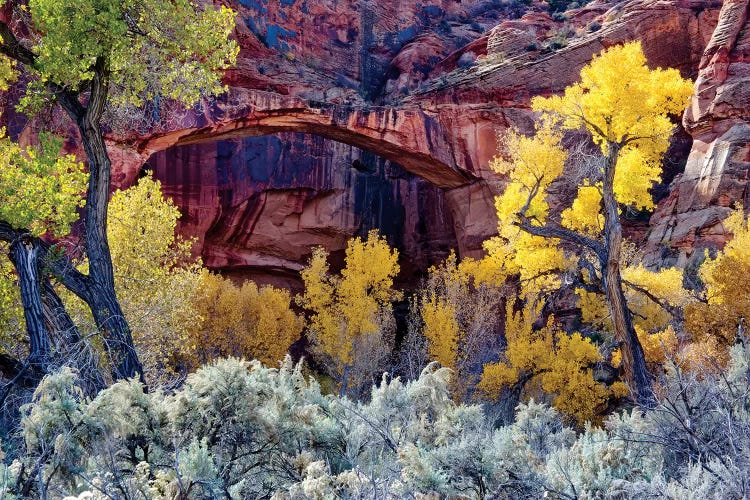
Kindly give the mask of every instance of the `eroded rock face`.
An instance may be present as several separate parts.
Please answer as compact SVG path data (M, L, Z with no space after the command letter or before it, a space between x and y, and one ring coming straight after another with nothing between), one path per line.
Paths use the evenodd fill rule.
M682 266L697 264L703 257L705 249L722 248L729 236L721 223L738 201L747 206L749 194L747 187L750 168L750 20L750 3L746 0L727 0L722 7L717 26L703 54L695 87L695 93L683 119L684 126L695 140L683 173L673 183L670 194L659 206L651 221L651 230L648 240L648 263L653 266L675 264Z
M347 239L377 226L402 248L402 264L414 271L442 257L450 246L464 256L481 256L481 242L496 232L493 200L503 184L487 166L497 150L496 134L512 126L528 131L531 127L530 97L558 92L576 80L581 67L604 47L639 38L652 65L679 67L685 76L694 75L717 18L720 1L640 0L610 4L597 1L568 14L569 21L555 21L545 12L532 12L512 21L485 2L339 2L335 3L291 1L274 6L261 0L236 4L243 22L237 32L242 48L239 66L227 75L230 93L208 108L166 118L130 140L141 159L157 153L149 162L169 193L187 214L180 230L199 239L198 251L210 267L251 275L263 273L292 278L316 244L341 253ZM642 237L647 230L644 220L629 224L633 236ZM121 179L133 180L124 167ZM379 217L371 217L376 205Z
M685 76L695 76L699 67L707 85L692 109L696 117L686 125L697 141L691 161L704 137L706 148L733 127L702 129L696 124L725 115L741 126L743 87L726 85L711 96L712 83L724 68L723 82L731 82L742 68L742 55L730 56L741 33L741 15L722 14L722 36L713 35L721 6L720 0L635 0L612 2L594 1L555 20L546 13L543 3L532 3L532 11L511 20L513 7L492 0L403 2L394 0L305 1L236 0L229 3L238 11L236 36L241 48L239 63L225 75L228 94L185 112L165 102L144 111L136 127L114 128L108 137L116 188L132 185L145 161L185 213L180 231L199 240L196 249L210 267L256 277L261 271L276 280L290 281L318 243L340 255L348 238L378 226L401 248L403 266L413 273L438 259L454 246L462 256L480 256L482 241L495 234L494 196L502 189L502 181L487 167L498 148L497 135L512 126L530 132L532 122L529 107L532 96L556 94L577 79L580 68L604 47L635 39L641 40L651 65L678 67ZM675 190L659 208L662 215L671 202L682 207L697 206ZM643 220L630 225L635 236L646 232ZM747 2L727 2L741 7L723 9L740 14ZM710 39L717 49L701 59ZM736 129L731 136L736 144L743 131ZM692 212L675 209L673 219ZM651 239L664 227L656 221ZM726 155L740 158L741 148Z
M156 154L146 163L162 183L165 192L183 211L180 233L197 237L196 248L207 266L226 271L233 275L296 288L299 283L298 273L309 256L312 246L322 246L340 255L333 256L340 262L344 259L340 254L351 237L364 235L370 229L379 229L393 245L401 249L402 281L411 282L421 270L442 260L457 243L444 191L405 171L400 167L371 153L317 136L293 133L264 137L253 137L180 146Z

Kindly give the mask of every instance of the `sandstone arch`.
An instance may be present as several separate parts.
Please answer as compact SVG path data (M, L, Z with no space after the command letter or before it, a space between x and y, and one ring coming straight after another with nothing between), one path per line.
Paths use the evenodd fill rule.
M427 112L418 106L403 107L358 107L316 102L260 91L234 88L228 96L211 105L210 109L200 115L194 114L186 119L191 125L178 130L157 132L137 142L136 149L144 158L169 147L231 138L267 135L282 132L296 132L317 135L362 149L372 151L389 160L399 163L407 170L442 188L453 188L467 185L478 180L477 173L472 171L472 162L454 143L439 114Z

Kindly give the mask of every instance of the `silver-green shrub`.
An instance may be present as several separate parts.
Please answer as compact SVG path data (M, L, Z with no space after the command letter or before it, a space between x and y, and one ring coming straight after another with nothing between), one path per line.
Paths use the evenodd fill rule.
M632 410L610 416L603 427L587 426L578 432L566 426L557 410L531 400L518 406L514 423L495 429L480 405L456 404L450 395L450 370L429 364L416 380L406 382L385 375L364 402L322 394L316 380L304 378L301 367L288 359L278 368L263 367L260 363L226 359L204 367L188 377L182 387L170 393L147 391L135 380L118 382L89 400L79 387L75 370L64 368L44 379L22 412L22 446L10 457L0 454L0 500L22 496L39 498L106 499L273 498L277 500L353 498L744 498L750 496L750 350L739 344L732 349L732 361L724 372L686 370L676 362L660 383L659 405L651 411Z

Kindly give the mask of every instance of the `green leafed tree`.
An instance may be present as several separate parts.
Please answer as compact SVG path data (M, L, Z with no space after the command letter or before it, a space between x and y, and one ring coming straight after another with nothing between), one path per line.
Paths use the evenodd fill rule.
M71 155L59 155L62 141L47 135L41 135L41 146L23 148L6 137L0 139L0 240L7 242L7 251L16 271L15 277L7 269L0 277L1 303L9 308L4 309L2 331L16 320L13 315L17 291L10 280L17 279L28 338L30 363L42 368L46 365L51 351L50 332L50 314L54 308L53 302L59 300L43 275L39 265L43 257L50 252L50 247L37 237L43 234L62 236L70 232L70 226L78 217L77 210L85 204L81 196L85 189L87 177L82 165ZM15 375L14 370L5 370ZM68 325L70 318L64 318Z
M203 95L214 95L222 91L220 72L235 63L238 52L238 44L229 38L234 26L234 12L223 6L217 8L211 3L195 3L185 0L173 0L167 3L154 0L31 0L27 2L6 2L6 20L0 23L0 53L4 55L0 68L0 82L7 85L16 70L25 72L29 81L21 105L26 112L33 113L48 105L60 105L77 128L86 156L89 175L84 216L84 247L89 266L87 275L68 270L55 277L88 304L98 327L104 335L115 379L133 376L143 371L133 345L132 335L115 293L113 268L107 236L107 209L110 190L111 163L103 135L105 110L115 113L124 106L140 106L150 100L170 99L186 106L194 105Z

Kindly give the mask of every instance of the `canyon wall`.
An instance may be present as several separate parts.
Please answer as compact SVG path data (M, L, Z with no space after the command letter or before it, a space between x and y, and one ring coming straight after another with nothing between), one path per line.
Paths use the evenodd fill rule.
M697 266L702 260L706 249L721 248L729 236L721 223L737 202L749 207L748 178L750 171L750 24L748 19L750 4L747 0L725 0L717 26L703 54L695 86L695 93L683 119L684 126L693 138L693 144L683 173L677 177L670 188L669 196L661 202L651 220L651 228L647 244L647 264L654 266L662 265Z
M697 78L696 93L666 162L665 182L653 190L661 201L653 217L626 221L631 236L646 244L649 265L687 264L706 246L720 246L727 236L720 223L734 201L745 199L748 159L748 0L660 0L594 1L563 14L550 15L544 2L424 0L416 3L393 0L226 0L238 12L235 36L241 48L238 64L225 75L228 93L185 111L164 100L148 106L123 122L113 121L108 140L117 188L133 184L144 166L156 176L184 213L179 231L198 240L195 250L209 266L226 272L293 285L313 245L323 245L340 258L347 239L379 227L400 250L407 282L455 247L462 256L481 256L481 242L495 233L494 195L502 190L502 180L487 167L498 148L497 136L510 127L531 130L530 98L557 93L577 79L580 68L605 47L640 39L650 65L676 67L687 77ZM9 112L3 118L13 134L30 141L35 128Z
M233 276L284 285L295 290L299 284L299 272L314 246L323 246L333 252L334 266L343 263L342 251L351 237L377 227L400 252L403 282L415 282L419 272L444 259L457 244L453 224L444 191L375 154L314 135L295 133L284 133L268 137L250 137L180 146L155 154L145 165L162 183L165 192L182 210L181 233L197 237L197 246L207 267L231 272Z
M410 277L443 257L452 246L463 256L481 256L481 242L495 233L494 197L503 183L487 166L497 149L497 134L510 127L530 130L530 97L557 93L577 79L579 69L603 48L633 39L641 40L651 65L677 67L686 76L695 77L718 20L721 2L680 0L597 2L553 18L540 7L515 20L495 2L477 1L464 5L454 2L289 2L242 1L233 5L239 12L237 35L242 47L238 67L227 74L229 93L210 105L185 112L159 110L160 121L149 122L136 134L113 136L113 142L131 145L119 170L123 186L133 181L138 161L146 161L185 213L180 231L198 238L197 250L209 266L244 276L291 282L313 246L319 244L340 255L348 238L379 227L400 250ZM683 168L686 138L684 133L671 158L667 181ZM643 239L650 230L645 219L629 222L630 234Z

